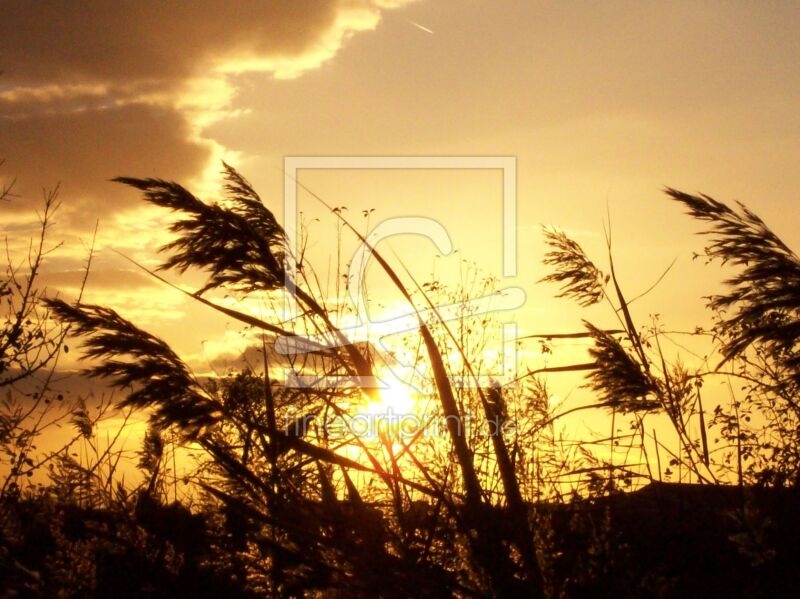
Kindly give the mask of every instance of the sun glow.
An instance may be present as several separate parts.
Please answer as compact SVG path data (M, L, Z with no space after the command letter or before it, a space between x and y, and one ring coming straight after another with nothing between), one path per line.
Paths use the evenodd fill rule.
M422 396L419 391L396 376L392 373L384 373L380 378L382 385L374 396L370 397L354 417L351 424L353 432L360 437L371 439L387 434L391 436L395 434L413 434L418 428L422 410Z
M381 379L384 386L380 388L377 397L369 401L364 410L365 415L376 417L389 416L401 416L415 414L418 404L417 391L407 384L393 375L388 375Z

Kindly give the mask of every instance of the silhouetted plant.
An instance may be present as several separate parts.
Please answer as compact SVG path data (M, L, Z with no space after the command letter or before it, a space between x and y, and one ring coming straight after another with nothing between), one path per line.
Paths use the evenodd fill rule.
M685 465L701 481L710 482L716 477L708 466L706 445L691 437L686 422L698 413L697 402L699 390L685 386L686 373L681 370L670 369L659 344L659 332L655 327L650 338L646 338L636 325L628 301L622 291L615 272L611 246L608 240L609 275L604 274L586 255L580 246L560 232L545 229L545 240L550 249L545 256L545 263L554 267L554 272L542 280L561 284L561 296L572 298L585 308L606 299L622 328L611 332L584 320L586 335L593 340L594 346L588 350L592 362L559 369L587 371L587 385L596 395L598 400L594 407L610 408L612 412L611 450L613 455L616 434L614 418L615 414L632 415L636 420L635 427L641 431L639 447L642 453L646 452L643 421L646 414L659 413L668 415L683 453L683 459L677 461ZM608 463L606 469L610 477L606 488L613 489L613 476L619 475L627 485L631 473L625 466ZM590 467L596 480L602 472L602 468Z
M42 270L49 256L60 247L60 243L50 244L49 236L59 204L57 188L45 193L41 213L37 212L38 224L35 234L20 252L11 247L8 237L4 239L7 260L4 275L0 282L0 389L4 393L0 403L0 499L20 493L22 482L30 483L34 475L43 465L51 463L52 455L41 455L36 445L42 434L60 425L69 415L72 402L66 401L63 394L53 390L52 384L60 355L70 350L64 342L68 330L55 321L42 301L48 291L41 283ZM0 210L5 209L4 202L17 201L12 182L0 188ZM92 258L90 250L80 292L85 284Z
M152 420L138 459L145 479L133 489L107 484L92 466L59 460L64 480L79 484L72 498L83 509L106 506L125 525L100 542L101 516L82 511L95 543L110 543L111 561L130 554L148 569L163 558L172 578L155 569L165 589L192 574L211 571L241 591L262 595L389 596L487 595L508 596L591 592L641 582L619 574L629 566L612 508L619 488L630 489L636 476L657 481L673 467L687 470L697 482L713 483L727 471L710 449L707 427L737 443L735 472L740 483L756 479L743 462L760 460L760 473L772 468L773 480L790 480L798 443L792 432L795 385L776 384L794 366L792 292L780 288L780 273L795 268L796 258L749 212L739 215L704 197L688 200L697 217L714 222L723 238L708 255L738 261L747 269L758 259L775 295L772 307L740 309L737 316L718 323L726 359L751 386L745 399L706 418L700 390L703 378L715 374L689 369L661 351L661 327L639 328L617 278L610 250L607 275L566 234L547 230L545 263L555 270L543 280L561 285L561 294L586 307L608 301L620 327L611 330L584 321L585 331L561 336L591 340L588 363L531 371L519 388L455 388L450 379L456 368L463 380L478 381L481 347L471 335L466 314L452 329L440 315L433 295L447 292L439 285L409 287L374 247L373 256L418 317L418 333L411 334L431 366L432 392L449 427L447 447L382 433L369 444L347 427L347 406L376 393L366 380L376 374L375 356L368 345L351 343L313 285L312 265L304 264L295 281L286 276L290 249L283 230L244 177L225 164L225 198L218 204L205 203L176 183L153 179L117 179L144 192L146 201L178 213L162 269L206 271L208 278L200 289L189 295L260 333L262 365L215 379L197 377L167 344L104 307L49 299L47 307L84 342L92 376L108 377L127 392L120 407L147 410ZM192 507L167 499L164 437L172 430L204 451L188 481L193 487ZM296 319L276 324L213 302L215 289L241 294L294 295L302 309ZM569 444L557 434L554 422L573 411L599 407L611 410L611 435L595 444L610 449L610 457L600 457L582 440ZM584 371L595 402L556 415L540 373ZM351 389L292 388L270 377L280 359L314 376L346 375L362 377ZM569 500L582 507L574 522L582 544L568 568L557 536L573 532L556 507L547 507L542 499ZM763 438L747 422L751 409L774 412L769 434L782 449L768 454L752 448ZM274 335L315 334L302 356L278 357L273 348ZM514 420L516 428L483 438L458 426L471 411L491 425ZM764 299L746 290L756 273L732 281L736 292L711 304L716 310ZM645 420L653 413L669 418L679 444L674 450L646 431ZM593 502L610 495L598 518L581 503L583 493ZM78 433L90 434L94 427L88 413L74 415ZM336 207L330 210L361 243L368 243ZM762 232L767 238L760 253L747 248ZM621 435L617 418L628 418L632 432ZM102 498L102 504L85 504L86 490ZM326 427L334 421L344 434L331 438ZM627 444L624 461L614 460L621 443ZM645 463L629 458L637 448ZM570 490L561 480L580 479ZM101 562L86 560L86 568L98 568ZM744 355L750 345L756 357Z
M265 340L263 381L235 379L232 385L201 384L164 342L141 330L112 311L101 307L49 300L49 308L85 340L86 356L95 360L90 375L110 377L118 387L132 387L121 405L149 409L153 424L160 429L175 427L202 447L210 458L198 483L210 501L220 506L231 529L230 548L238 547L232 560L246 580L284 594L294 594L298 588L348 588L348 593L367 592L377 571L408 595L420 586L406 587L410 574L407 553L420 546L428 548L413 561L416 576L436 579L431 588L473 586L507 593L524 588L541 594L541 580L527 514L506 445L499 436L492 440L515 528L513 535L500 531L482 487L463 428L453 420L462 418L441 352L427 323L418 320L467 495L463 501L455 484L426 476L420 483L405 477L390 446L387 464L355 434L343 442L360 447L369 467L340 454L319 434L308 440L278 427L292 408L303 407L302 423L322 410L343 417L339 403L349 396L375 393L369 383L331 394L325 389L291 390L270 381ZM334 343L311 352L304 366L325 375L341 372L371 379L374 366L367 350L352 343L336 326L324 306L285 274L284 263L287 251L283 232L247 182L226 164L227 204L205 204L179 185L159 180L118 179L145 192L146 201L177 211L182 216L171 228L179 237L163 249L171 254L161 267L177 269L199 268L209 272L209 280L193 296L204 303L267 333L289 335L293 332L201 298L205 292L222 287L243 293L284 291L293 294L307 310L294 326L329 336ZM455 528L414 532L404 524L411 491L436 499ZM373 530L362 529L370 513L348 476L351 471L368 473L385 484L392 510L378 509ZM470 550L468 578L454 579L449 557L431 548L451 532L459 535ZM392 268L373 247L374 257L416 311L413 299ZM350 499L342 503L330 477L338 469ZM522 557L521 564L503 552L504 543L516 543ZM487 397L479 390L487 419L493 414ZM367 240L343 221L364 244ZM341 529L341 518L352 522ZM316 463L316 477L308 468Z
M545 229L543 233L549 249L544 256L543 263L554 268L553 272L540 280L561 285L561 292L557 297L569 297L576 300L580 305L586 307L600 302L605 296L604 286L608 281L608 275L604 274L587 256L579 244L566 236L564 232L553 229Z
M112 310L98 306L81 304L72 306L59 299L49 299L44 302L58 319L71 325L73 335L87 338L83 345L86 358L104 358L86 371L91 377L111 377L118 387L132 389L118 407L145 409L152 408L152 419L161 427L176 426L191 437L195 437L221 417L220 404L205 391L186 366L165 342L133 325Z
M740 482L748 480L777 485L797 485L800 478L800 438L797 433L800 414L798 395L800 380L800 356L797 345L800 334L800 259L759 217L740 202L738 211L706 195L691 195L667 188L667 194L686 208L690 215L709 224L709 228L701 233L712 238L704 253L706 257L737 268L738 272L724 282L728 291L709 298L708 306L717 316L713 331L720 341L723 359L714 372L726 372L723 367L729 365L728 371L742 382L743 399L734 399L730 407L717 406L713 421L720 434L734 449L734 472Z
M595 359L594 367L588 375L590 382L589 386L605 404L623 413L629 412L656 411L662 406L652 395L658 391L651 378L644 372L641 364L626 351L614 336L597 328L589 322L583 321L594 341L594 347L589 349L589 354Z
M708 305L712 310L725 312L729 309L737 309L734 314L724 317L717 328L725 334L722 352L726 359L741 355L745 349L755 343L766 345L770 355L789 369L790 378L796 385L800 379L800 358L795 349L800 333L800 258L773 233L760 218L740 203L740 213L708 196L694 196L671 189L666 189L668 195L685 206L690 215L711 225L704 233L713 239L705 250L707 257L742 268L739 273L726 281L729 291L712 297Z

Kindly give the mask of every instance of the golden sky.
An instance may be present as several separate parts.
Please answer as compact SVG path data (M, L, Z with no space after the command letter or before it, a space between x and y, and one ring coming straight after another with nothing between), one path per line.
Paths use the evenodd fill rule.
M553 299L555 288L533 284L544 275L540 224L560 225L604 265L603 221L610 215L618 271L631 297L649 287L675 258L677 263L662 284L634 307L643 323L655 311L673 328L688 328L702 318L702 299L724 274L690 259L703 242L692 234L698 227L662 196L663 185L746 203L794 247L800 246L800 171L794 163L800 152L800 9L795 2L536 2L528 0L379 0L153 3L97 1L77 3L0 1L0 156L6 159L0 178L16 178L19 198L0 211L13 250L23 247L43 188L61 184L62 207L53 237L67 242L48 262L46 281L55 288L74 289L96 218L101 219L88 299L111 306L169 341L200 368L247 345L237 328L131 269L112 248L154 266L154 249L164 238L165 215L145 209L137 194L107 181L117 175L174 179L212 199L222 158L246 174L277 214L282 214L284 156L490 155L516 157L518 176L518 277L500 282L525 288L528 303L516 316L524 333L575 331L582 316L612 326L607 311L579 312L568 301ZM445 225L459 253L444 259L425 240L403 240L391 245L421 280L444 272L457 279L462 258L499 275L501 181L497 172L306 172L300 179L333 205L347 205L356 223L368 226L359 211L374 207L370 223L397 216L429 216ZM331 219L316 224L312 255L323 273L336 234ZM310 198L300 196L307 217L323 216Z

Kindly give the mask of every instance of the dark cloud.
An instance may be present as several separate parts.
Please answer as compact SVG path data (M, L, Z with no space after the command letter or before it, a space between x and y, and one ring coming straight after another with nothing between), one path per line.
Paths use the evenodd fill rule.
M220 374L224 374L231 371L239 371L247 369L257 372L263 367L263 349L259 346L250 346L240 353L224 353L207 358L207 365L212 371ZM268 357L274 367L279 358L281 363L285 362L285 358L274 353L270 346Z
M323 0L294 0L194 1L189 3L175 0L145 3L133 0L91 0L78 3L48 0L34 2L9 0L0 2L0 55L9 81L31 84L46 81L74 84L83 81L121 81L184 78L195 74L198 69L238 55L289 56L301 54L318 41L321 33L331 28L342 9L358 3Z
M4 174L13 174L17 177L16 192L29 200L37 200L42 187L51 188L60 182L66 210L70 212L80 209L84 213L78 217L92 224L95 214L107 214L110 210L123 208L135 199L136 195L109 181L112 177L122 175L149 176L168 176L181 179L194 175L204 167L211 153L207 145L191 140L189 124L179 112L167 108L143 104L127 105L61 113L40 112L27 117L0 119L0 156L5 156ZM14 202L17 206L23 207L30 202Z
M375 27L381 9L404 1L366 0L179 1L143 2L123 0L89 0L84 2L0 0L0 159L8 159L0 175L0 183L17 177L16 192L26 198L9 209L17 209L38 199L40 190L60 182L66 211L76 224L92 223L97 212L102 215L128 208L136 195L108 182L109 178L120 175L161 177L184 181L204 174L212 156L220 159L223 148L202 137L204 127L224 113L236 91L229 73L254 70L287 77L317 66L334 55L350 33Z

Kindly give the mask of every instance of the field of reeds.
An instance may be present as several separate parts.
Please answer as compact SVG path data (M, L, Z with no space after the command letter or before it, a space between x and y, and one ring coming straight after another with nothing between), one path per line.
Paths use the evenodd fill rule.
M791 557L798 553L797 495L800 470L800 353L800 259L750 209L667 188L665 198L702 225L709 271L726 264L724 291L708 300L710 323L686 332L714 349L700 366L691 367L664 349L665 330L657 321L639 322L614 268L612 247L598 260L560 230L545 229L547 275L541 287L581 306L607 305L605 321L575 323L575 330L529 336L544 349L560 339L581 339L589 345L585 361L526 371L509 383L486 382L480 318L465 309L457 319L444 318L438 306L466 301L466 295L416 281L412 267L384 256L338 209L330 208L344 233L364 244L415 320L403 341L413 349L418 392L426 409L412 422L379 425L365 435L355 419L365 405L380 404L386 365L369 344L350 339L341 326L341 304L331 302L311 265L287 243L287 234L247 180L226 164L225 187L218 203L206 203L174 181L122 178L117 181L140 191L144 201L176 216L162 266L147 273L239 324L261 343L250 367L218 376L199 376L168 344L107 307L66 300L36 284L40 265L48 257L47 233L58 199L51 193L42 212L41 234L22 267L10 262L0 288L4 319L0 333L0 440L3 474L0 496L0 586L5 596L543 597L624 596L792 596L800 590ZM88 375L116 387L118 403L66 399L52 389L59 356L80 345ZM99 442L96 426L111 413L146 416L150 423L136 458L137 477L120 476L124 452L113 436ZM559 423L577 410L603 413L611 422L608 436L567 443ZM547 376L581 376L593 403L563 411L551 401ZM217 300L220 293L282 304L288 295L297 305L295 318L265 319ZM36 448L48 429L67 424L75 434L62 448L45 451ZM728 400L709 400L704 382L726 380L732 389ZM196 291L176 283L187 270L204 272L206 283ZM179 472L175 457L181 447L192 452L192 467ZM288 368L299 376L293 383L283 375Z

